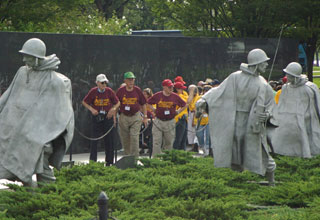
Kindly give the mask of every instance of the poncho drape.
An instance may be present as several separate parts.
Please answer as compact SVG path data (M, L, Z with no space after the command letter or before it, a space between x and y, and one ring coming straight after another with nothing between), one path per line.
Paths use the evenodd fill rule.
M314 83L307 81L306 76L302 76L301 81L297 85L287 84L283 85L278 105L274 109L274 116L280 126L272 130L271 137L272 145L275 153L288 156L294 156L306 158L310 158L319 154L320 154L320 125L319 118L320 100L319 89Z
M74 122L74 116L71 98L71 83L69 79L63 75L54 71L58 68L60 61L55 55L51 55L42 60L41 64L37 69L33 69L26 66L21 67L18 71L9 87L6 91L0 98L0 165L25 182L29 182L34 173L43 173L43 168L42 164L44 152L44 146L48 143L53 142L53 153L50 159L51 165L59 168L61 162L64 154L70 145L73 136Z
M211 143L214 153L214 165L217 167L224 167L231 168L235 165L239 166L243 169L249 170L260 175L265 175L268 163L269 149L267 148L265 127L262 124L259 132L254 131L257 118L256 112L259 106L263 106L264 110L270 111L274 105L273 92L271 88L262 76L255 75L241 65L242 71L238 71L233 73L221 83L219 87L213 88L206 93L202 98L207 102L209 110L209 119Z

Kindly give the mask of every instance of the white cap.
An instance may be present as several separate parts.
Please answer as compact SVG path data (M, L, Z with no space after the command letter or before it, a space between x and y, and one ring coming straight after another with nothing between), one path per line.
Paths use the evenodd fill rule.
M98 76L97 74L96 81L97 82L107 82L108 84L109 81L106 76L105 74L99 74Z

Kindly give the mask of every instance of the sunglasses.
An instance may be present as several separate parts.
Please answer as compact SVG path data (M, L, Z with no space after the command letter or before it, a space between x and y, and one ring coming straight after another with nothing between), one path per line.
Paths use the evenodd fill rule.
M107 82L99 82L102 84L107 84Z

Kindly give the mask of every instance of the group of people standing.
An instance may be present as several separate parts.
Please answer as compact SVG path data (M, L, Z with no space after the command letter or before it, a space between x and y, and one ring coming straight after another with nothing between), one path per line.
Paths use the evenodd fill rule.
M209 138L208 114L204 114L199 123L195 116L195 103L201 96L203 91L208 91L214 83L208 79L207 82L200 82L198 86L194 85L190 85L187 92L186 83L181 76L177 76L173 82L169 79L162 80L162 90L154 94L150 88L141 89L135 85L135 80L136 76L131 71L124 73L124 82L116 92L108 87L108 80L105 74L99 74L96 78L96 87L92 88L84 98L82 102L83 106L91 112L92 116L92 131L95 136L100 136L108 132L104 137L105 150L106 156L106 166L114 164L114 152L112 139L114 138L114 131L111 129L118 123L120 139L125 155L139 156L139 147L146 145L145 138L138 140L141 133L141 127L146 128L150 127L151 132L145 135L151 143L149 150L153 157L165 150L177 149L180 150L186 150L186 144L199 146L205 154L208 155L210 143ZM97 141L91 141L90 160L97 161ZM198 139L197 143L195 144L196 135Z

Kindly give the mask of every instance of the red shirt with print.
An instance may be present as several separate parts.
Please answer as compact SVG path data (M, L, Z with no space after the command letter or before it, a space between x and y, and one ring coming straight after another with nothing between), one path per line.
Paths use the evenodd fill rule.
M119 100L112 89L108 87L102 92L98 91L98 89L97 87L93 87L85 97L83 100L86 103L91 106L96 110L99 111L103 111L107 112L111 109L113 105L117 104Z
M162 91L155 93L153 96L148 99L148 104L156 104L156 117L162 120L170 120L174 118L176 114L176 106L183 107L186 105L186 102L182 99L176 94L172 92L169 96L165 96Z
M130 115L129 116L133 115L139 111L140 111L140 107L145 104L146 104L146 100L140 88L136 86L135 85L132 91L128 91L126 90L126 86L122 86L124 87L119 88L116 94L120 101L120 112L126 115Z

